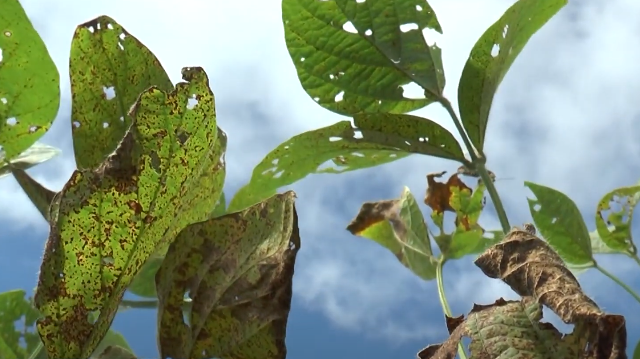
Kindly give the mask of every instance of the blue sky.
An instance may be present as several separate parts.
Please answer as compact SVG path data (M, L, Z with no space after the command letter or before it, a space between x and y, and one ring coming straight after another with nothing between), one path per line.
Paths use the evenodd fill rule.
M523 186L525 179L563 191L577 203L592 231L596 203L608 190L640 180L640 111L636 102L640 95L640 2L633 0L584 0L570 3L531 40L502 83L493 105L487 137L488 166L501 179L496 183L513 224L531 221L525 197L532 196ZM295 134L345 119L318 106L301 88L285 46L279 0L212 1L198 0L167 1L135 0L86 1L74 0L22 0L24 7L46 43L61 73L62 101L57 120L42 142L62 148L63 155L30 171L34 177L52 189L60 189L74 169L69 121L70 99L67 59L72 35L76 25L103 14L111 16L155 52L174 82L180 80L180 69L185 66L204 66L216 97L218 122L228 135L226 190L228 198L250 178L252 169L270 149ZM289 358L303 359L368 357L372 359L411 358L425 345L444 339L446 332L434 282L421 282L384 249L344 230L363 202L399 196L405 184L420 199L426 187L425 173L456 169L456 163L419 156L413 156L378 168L337 175L312 176L291 187L297 192L302 242L296 265L293 305L288 330ZM0 291L34 287L48 227L12 178L1 178L0 183L0 274ZM448 96L455 106L458 79L473 43L513 2L505 0L430 0L444 29L444 36L427 35L443 49ZM484 277L468 256L445 267L445 289L455 315L467 313L474 302L489 303L499 297L516 298L504 284ZM598 272L589 271L579 276L585 291L607 311L626 315L631 348L640 338L640 304ZM141 358L157 357L154 310L119 313L113 327L123 333ZM640 268L628 258L604 256L599 263L640 291ZM444 110L434 105L415 112L455 131ZM489 230L500 227L489 204L480 221Z

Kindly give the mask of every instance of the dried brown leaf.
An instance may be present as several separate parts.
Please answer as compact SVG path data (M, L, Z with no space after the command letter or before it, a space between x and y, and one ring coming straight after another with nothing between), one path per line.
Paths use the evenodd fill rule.
M470 188L460 180L457 174L453 174L447 181L446 183L438 182L434 178L439 178L446 174L446 170L438 173L433 173L426 175L428 186L424 200L424 203L430 207L435 213L442 213L445 211L456 212L451 206L450 200L452 195L451 188L456 187L461 190L466 189L471 193L472 189Z

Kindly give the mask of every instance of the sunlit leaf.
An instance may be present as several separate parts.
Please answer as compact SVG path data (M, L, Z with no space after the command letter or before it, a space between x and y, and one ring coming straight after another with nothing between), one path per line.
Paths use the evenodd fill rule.
M495 93L503 78L518 55L532 36L537 31L566 4L568 0L518 0L480 37L474 46L464 67L458 88L458 102L462 123L472 143L477 149L482 150L484 143L488 119Z
M282 0L282 12L286 44L303 87L318 104L332 111L347 115L364 112L406 113L426 106L442 94L445 82L440 49L436 45L427 46L421 30L429 29L442 32L434 11L425 0L372 0L362 1L342 0L328 1L306 0ZM403 94L402 86L414 83L424 88L426 98L410 98Z
M48 130L57 114L60 102L60 84L58 71L44 43L32 24L18 0L0 0L0 47L1 51L0 82L0 142L6 161L11 161L30 147Z
M226 138L216 125L213 94L208 86L208 79L202 68L184 68L182 72L184 82L179 83L174 91L168 93L156 88L150 88L142 93L130 112L134 123L114 153L96 170L76 170L60 192L57 218L52 218L49 238L47 242L34 302L44 317L38 323L38 329L50 357L59 358L89 357L106 333L118 307L119 301L135 275L151 254L170 244L177 234L189 224L206 220L221 193L224 176L223 158ZM192 95L198 102L192 109L185 106ZM100 311L95 324L88 321L88 315Z
M131 120L127 113L141 92L152 86L157 86L160 90L169 91L173 89L172 83L159 61L152 52L114 20L107 16L100 16L77 27L73 36L69 61L69 72L72 95L72 109L71 118L72 132L76 162L79 169L92 169L99 165L107 156L113 152L131 124Z
M284 359L286 355L285 332L291 302L293 269L300 242L297 216L294 204L295 194L291 191L277 195L244 210L190 225L180 233L171 246L156 278L159 302L159 316L158 321L160 358L204 359L209 358L249 358ZM181 307L186 294L192 298L192 308L186 323Z
M60 154L61 153L60 149L44 144L36 142L29 148L12 159L7 161L4 149L0 148L0 178L8 175L14 170L26 170L33 167L38 164L45 162Z
M433 255L426 225L423 215L415 199L407 187L405 187L399 199L368 202L363 204L357 216L349 225L347 229L350 233L370 239L380 244L391 251L398 259L404 265L424 280L430 280L435 278L437 260Z
M563 193L551 188L525 181L525 185L532 191L536 198L528 200L530 211L536 226L541 234L566 262L579 265L584 265L593 262L592 254L591 241L588 230L579 210L573 201Z
M635 254L637 251L632 239L632 231L631 229L634 210L640 198L640 186L632 186L618 188L606 194L599 202L596 211L595 219L597 231L600 238L607 246L616 251Z
M368 142L366 133L353 127L350 121L342 121L333 125L299 134L284 142L268 154L254 169L250 182L237 192L229 204L227 211L232 212L245 208L275 194L278 188L294 183L310 174L325 173L339 173L372 167L394 161L409 155L397 147L380 145ZM322 167L327 163L331 163L330 167Z

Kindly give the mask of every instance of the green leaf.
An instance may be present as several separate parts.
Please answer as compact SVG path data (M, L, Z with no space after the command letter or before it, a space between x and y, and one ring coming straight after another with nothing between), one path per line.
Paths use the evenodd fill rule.
M294 183L310 174L325 173L339 173L372 167L394 161L407 156L400 148L369 143L365 133L352 126L350 121L342 121L333 125L299 134L284 142L268 154L254 169L250 182L239 190L231 200L227 211L232 212L245 208L275 194L278 188ZM336 168L320 168L329 160Z
M97 359L136 359L136 357L130 350L120 346L116 345L112 345L105 348L100 353Z
M394 114L379 113L375 114L359 114L354 116L354 123L368 143L373 143L397 148L406 152L423 154L448 159L460 161L465 160L463 152L457 140L447 129L428 119L404 114Z
M120 350L125 350L131 357L135 358L133 351L124 337L120 332L110 329L104 337L98 346L94 351L93 357L94 356L98 355L99 358L113 358L124 359L127 357L121 356L105 356L105 353L109 354L110 353L119 352L117 353L121 354L125 353Z
M0 49L2 49L2 63L0 67L0 123L0 144L8 161L12 160L33 145L50 127L58 112L60 101L60 84L58 71L45 45L18 0L0 0L0 30Z
M155 281L155 277L158 270L162 264L164 257L159 257L153 256L147 260L138 272L127 289L131 293L141 297L150 298L157 298L157 295Z
M447 251L443 251L443 255L448 259L458 259L468 255L481 253L493 245L500 242L504 238L504 233L500 230L491 231L485 232L481 229L477 228L469 231L460 231L456 230L451 236L451 242Z
M50 215L50 207L54 199L56 192L50 190L43 186L24 171L22 170L13 170L13 176L34 205L42 215L45 220L49 221Z
M640 339L636 345L635 350L634 350L632 359L640 359Z
M227 213L226 206L226 200L224 192L222 192L210 216L212 218L219 217Z
M286 44L303 88L318 104L334 112L346 115L365 112L405 113L424 107L441 96L445 83L440 47L427 45L421 31L428 28L442 33L434 11L425 0L370 0L359 2L348 0L322 1L312 0L282 0L282 12ZM414 99L404 96L402 86L413 82L425 89L426 98ZM349 22L356 29L357 33L348 32L343 26ZM407 31L403 26L413 25L414 29Z
M72 95L72 111L71 115L73 140L76 162L79 169L91 169L97 167L110 154L114 151L131 124L131 120L127 113L141 92L152 86L157 86L160 90L169 91L173 89L172 83L159 61L152 52L114 20L107 16L100 16L77 27L73 36L69 62L69 72Z
M33 167L38 164L45 162L60 154L61 151L57 148L37 142L19 155L8 161L5 161L6 157L5 151L0 147L0 178L6 176L16 169L25 170Z
M473 145L479 150L483 148L489 114L495 93L503 78L518 55L531 37L536 32L567 3L567 0L519 0L506 11L503 16L490 27L486 31L475 44L464 67L458 88L458 95L459 109L463 125Z
M456 218L455 223L457 232L470 231L470 230L479 229L478 221L485 204L484 195L485 187L481 182L473 193L469 190L454 186L449 187L451 194L449 201L449 203L456 213Z
M39 313L32 307L30 302L25 297L26 294L24 290L12 290L6 292L0 293L0 357L4 359L20 359L27 358L32 351L36 348L39 340L37 334L26 330L34 325ZM16 328L16 322L20 322L25 329L24 330ZM21 345L20 339L24 340L26 347Z
M632 186L618 188L606 194L599 202L596 211L595 219L597 231L601 239L607 246L616 251L635 254L637 251L632 239L632 232L631 228L632 224L633 212L640 198L640 186Z
M295 193L290 191L275 196L244 210L190 225L181 232L171 246L156 278L159 301L158 313L159 349L161 358L248 358L281 359L286 357L285 332L291 302L293 269L300 242L297 216L294 203ZM192 299L192 310L187 324L184 320L182 304L187 292Z
M57 219L53 220L40 272L38 287L34 298L36 306L45 317L37 324L50 358L89 357L106 333L118 307L120 299L136 273L153 253L170 244L178 233L189 224L207 219L221 192L225 173L222 165L226 141L224 133L217 128L213 94L209 88L206 73L200 68L184 68L182 72L184 82L177 84L174 91L168 93L153 87L142 93L131 111L132 126L115 152L96 170L76 170L60 192ZM94 324L87 321L87 316L98 311L100 315ZM199 102L192 109L186 105L193 95Z
M373 240L391 251L398 259L404 265L424 280L430 280L436 278L436 268L437 260L433 255L426 225L421 211L415 199L406 186L400 198L398 199L364 203L355 219L348 225L347 230L352 234Z
M573 201L563 193L550 188L525 181L525 185L532 191L537 199L528 199L530 211L536 226L541 234L566 262L578 265L586 265L593 261L592 254L591 241L588 230L579 210ZM541 208L536 209L537 205Z

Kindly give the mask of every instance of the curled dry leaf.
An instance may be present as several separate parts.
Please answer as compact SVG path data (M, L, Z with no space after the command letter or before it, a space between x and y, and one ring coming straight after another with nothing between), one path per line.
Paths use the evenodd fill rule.
M156 277L157 290L159 302L158 313L159 348L161 358L201 359L206 358L237 358L284 359L286 355L285 335L292 294L292 279L296 255L300 247L300 241L297 216L294 203L295 192L290 191L271 197L242 211L228 214L189 226L179 234L170 247ZM185 294L192 298L192 306L186 323L183 308Z
M468 176L478 178L480 177L480 175L475 169L467 167L466 165L461 165L457 170L457 174L460 175ZM487 171L489 176L493 183L496 179L496 176L492 171L488 170Z
M502 241L485 251L474 263L490 278L499 278L509 285L515 292L522 296L531 296L554 311L564 322L586 327L589 333L590 351L594 358L602 359L617 358L623 356L611 356L623 349L620 355L624 355L624 347L626 347L626 330L624 317L604 313L582 290L576 278L564 264L560 256L545 242L528 231L513 228Z
M466 319L462 316L455 318L447 318L447 325L450 336L445 342L428 346L418 353L418 359L455 359L457 346L463 336L470 337L469 351L471 358L481 358L485 359L502 358L561 359L575 359L579 357L585 342L580 333L576 332L564 336L550 323L542 322L542 306L532 297L527 296L518 301L506 301L501 298L491 305L481 305L475 304Z
M471 193L472 189L470 188L460 180L457 174L453 174L447 181L446 183L438 182L434 178L439 178L446 174L446 170L438 173L433 173L426 175L428 186L424 200L424 203L430 207L435 213L442 213L445 211L455 212L455 209L451 207L450 201L452 194L452 187L458 187L461 191L465 189Z

